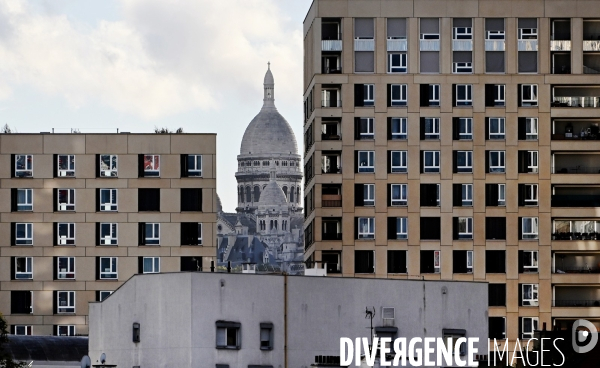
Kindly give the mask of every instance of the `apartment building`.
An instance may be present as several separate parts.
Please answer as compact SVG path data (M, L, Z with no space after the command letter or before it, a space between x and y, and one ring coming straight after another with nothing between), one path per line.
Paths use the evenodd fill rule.
M527 0L444 0L314 0L304 23L304 67L305 261L324 265L329 276L408 278L422 277L426 280L472 280L489 282L489 329L491 338L529 338L537 328L568 329L577 318L589 319L600 327L600 200L600 131L600 7L591 1Z
M0 268L0 311L5 316L13 334L34 335L88 335L88 302L103 300L134 274L182 271L207 271L216 254L216 134L61 134L41 133L37 134L0 134Z

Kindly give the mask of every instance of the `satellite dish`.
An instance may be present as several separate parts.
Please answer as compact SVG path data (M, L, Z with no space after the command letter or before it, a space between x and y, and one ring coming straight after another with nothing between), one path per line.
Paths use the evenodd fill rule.
M100 361L103 365L106 361L106 354L104 353L102 353L100 357Z
M81 368L90 368L91 366L91 361L89 357L87 355L83 357L81 361Z

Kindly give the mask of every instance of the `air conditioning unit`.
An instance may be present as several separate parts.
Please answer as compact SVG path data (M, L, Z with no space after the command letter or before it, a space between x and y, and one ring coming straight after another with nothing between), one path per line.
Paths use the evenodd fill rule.
M109 204L106 204L102 205L102 210L105 211L110 211L111 209L111 205Z
M111 176L111 171L106 170L104 171L103 172L104 176L109 177Z
M111 236L105 236L104 239L104 244L111 244Z
M67 176L66 171L59 171L58 174L59 177L62 177Z
M383 326L394 326L395 322L395 308L393 307L382 307L382 314Z
M67 207L67 204L60 204L59 209L62 211L66 211Z
M61 236L59 240L59 245L66 245L67 243L67 241L66 236Z

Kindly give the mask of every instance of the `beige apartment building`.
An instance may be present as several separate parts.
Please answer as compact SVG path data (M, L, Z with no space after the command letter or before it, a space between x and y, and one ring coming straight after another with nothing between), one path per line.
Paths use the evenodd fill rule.
M13 334L52 335L88 335L88 302L102 300L135 274L181 271L208 271L215 256L217 208L216 183L216 134L61 134L42 133L38 134L1 134L0 142L0 311L6 318Z
M489 326L491 338L529 338L537 328L567 329L578 318L587 318L600 327L600 8L596 1L552 0L314 0L304 22L305 176L305 258L309 263L326 264L328 276L489 281Z

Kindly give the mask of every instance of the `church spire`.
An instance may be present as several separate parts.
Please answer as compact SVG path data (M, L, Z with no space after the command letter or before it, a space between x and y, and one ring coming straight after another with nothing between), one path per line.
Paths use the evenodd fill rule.
M268 69L265 75L264 80L264 106L274 106L274 79L272 73L270 69L270 62L268 62Z

